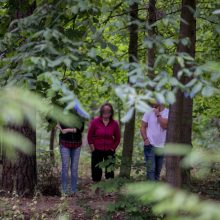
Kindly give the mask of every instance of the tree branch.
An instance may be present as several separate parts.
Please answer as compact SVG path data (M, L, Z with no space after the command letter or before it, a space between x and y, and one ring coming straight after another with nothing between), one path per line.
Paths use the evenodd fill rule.
M114 7L112 11L110 13L106 20L103 21L102 24L106 24L111 18L114 11L120 7L123 3L124 2L121 2L115 6Z
M212 21L200 16L201 17L196 17L203 20L204 20L213 24L219 24L216 22Z

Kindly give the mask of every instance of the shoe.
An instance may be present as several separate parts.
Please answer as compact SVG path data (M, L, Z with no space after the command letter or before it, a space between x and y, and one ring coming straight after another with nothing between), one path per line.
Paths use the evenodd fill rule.
M76 192L71 192L69 195L69 197L76 197L77 193L76 195Z
M112 193L105 193L107 194L104 196L109 197L111 198L114 197L114 194Z
M95 195L99 196L100 194L100 188L98 186L95 191Z
M69 195L67 193L63 193L62 191L61 196L61 198L65 198Z

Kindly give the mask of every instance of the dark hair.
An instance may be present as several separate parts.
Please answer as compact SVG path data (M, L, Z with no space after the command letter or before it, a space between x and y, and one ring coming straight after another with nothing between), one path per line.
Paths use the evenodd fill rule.
M100 111L100 117L102 117L103 111L105 106L106 106L110 107L111 111L111 114L110 119L113 119L114 114L114 110L112 105L109 103L105 103L101 106Z

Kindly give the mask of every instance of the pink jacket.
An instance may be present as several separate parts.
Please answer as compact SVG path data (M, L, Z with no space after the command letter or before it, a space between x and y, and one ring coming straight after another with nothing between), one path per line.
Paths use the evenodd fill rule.
M100 150L106 151L109 150L115 150L118 146L120 142L120 131L118 123L114 120L112 119L106 127L103 122L101 117L96 117L91 123L88 132L88 143L94 145L95 149Z

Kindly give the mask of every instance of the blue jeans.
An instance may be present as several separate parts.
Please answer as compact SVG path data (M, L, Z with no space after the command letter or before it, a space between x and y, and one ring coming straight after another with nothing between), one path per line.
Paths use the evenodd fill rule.
M68 148L61 146L60 145L60 150L62 163L61 178L61 185L62 191L63 193L67 193L68 179L69 162L69 158L71 160L71 164L70 168L71 170L71 191L72 193L76 192L77 188L78 172L78 166L80 154L80 147L76 148Z
M156 155L155 150L156 147L150 144L151 145L145 145L144 148L144 154L146 163L147 171L147 179L150 180L154 181L155 180L159 180L160 178L160 174L163 164L163 162L164 156L158 155Z

